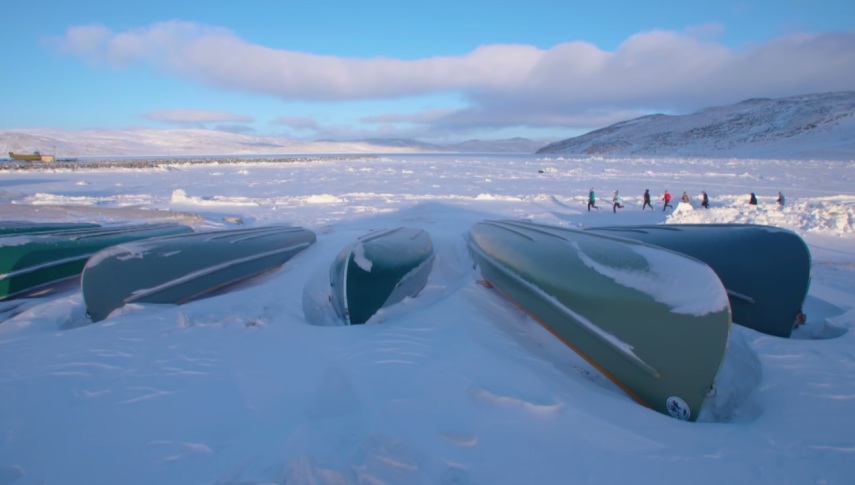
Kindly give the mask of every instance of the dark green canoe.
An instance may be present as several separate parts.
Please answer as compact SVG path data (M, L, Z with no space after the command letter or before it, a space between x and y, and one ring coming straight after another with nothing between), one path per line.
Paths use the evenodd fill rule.
M88 314L93 321L103 320L114 310L128 303L153 303L180 304L209 295L259 274L280 266L315 242L317 237L312 231L298 227L268 226L189 234L123 244L104 249L90 258L83 271L81 283Z
M776 227L750 224L667 224L657 225L600 227L588 229L592 232L634 239L683 253L705 262L718 274L728 292L734 323L774 336L789 337L797 321L804 322L803 307L810 285L811 257L809 249L801 237L792 231Z
M13 297L41 295L65 280L78 277L90 256L103 248L128 241L192 232L188 226L169 224L147 224L105 228L101 227L64 230L53 232L30 234L7 235L0 237L0 300Z
M634 241L577 230L518 221L486 221L472 226L469 233L471 253L485 280L602 372L637 401L657 411L685 420L695 420L723 360L730 330L730 313L725 290L713 270L700 261L672 251Z
M101 227L97 224L91 223L55 222L14 221L0 221L0 236L16 234L28 234L52 232L86 228L94 228Z
M354 244L342 250L332 264L330 269L331 301L336 312L348 324L364 324L380 309L398 302L409 296L415 296L426 285L434 259L433 245L429 233L417 228L402 227L394 229L373 232L361 238Z

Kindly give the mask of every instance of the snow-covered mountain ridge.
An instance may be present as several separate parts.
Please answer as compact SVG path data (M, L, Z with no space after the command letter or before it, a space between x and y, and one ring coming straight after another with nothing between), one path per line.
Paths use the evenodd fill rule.
M855 159L855 91L772 98L754 98L730 105L706 108L686 115L670 115L656 114L625 121L572 138L556 142L540 149L536 153L666 156L713 156L793 159L798 158Z
M425 143L410 139L371 139L351 141L324 140L314 141L305 141L269 136L258 136L203 129L162 129L94 130L21 129L17 130L0 130L0 158L6 157L7 152L28 153L39 151L44 154L54 154L59 158L122 156L174 156L308 154L450 152L480 152L531 153L545 144L522 138L486 141L475 140L447 145Z

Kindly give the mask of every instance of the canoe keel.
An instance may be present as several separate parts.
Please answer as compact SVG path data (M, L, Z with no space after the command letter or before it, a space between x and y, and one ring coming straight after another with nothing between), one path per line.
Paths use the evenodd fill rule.
M313 232L299 227L267 226L266 227L213 231L120 245L106 249L92 257L87 264L82 276L82 288L88 314L93 321L103 320L113 311L129 303L181 304L211 295L283 264L315 242L316 237Z

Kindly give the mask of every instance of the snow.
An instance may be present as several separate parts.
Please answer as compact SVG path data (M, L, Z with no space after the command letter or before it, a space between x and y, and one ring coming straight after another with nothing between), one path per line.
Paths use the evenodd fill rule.
M217 296L179 305L132 304L96 325L88 322L80 289L75 284L46 297L0 302L0 484L107 483L138 484L251 483L829 483L850 483L855 472L855 334L855 190L853 162L811 160L588 157L517 155L401 155L305 162L174 165L169 169L0 171L0 216L7 220L84 221L107 225L176 220L202 230L286 223L315 231L318 241L277 270ZM792 229L804 237L813 255L812 282L805 305L807 323L786 340L733 325L725 361L697 423L682 422L642 407L496 291L480 284L465 243L470 225L488 219L524 219L573 228L622 224L750 222ZM405 226L428 230L436 251L434 268L424 291L378 313L366 326L339 326L327 299L329 267L337 254L369 231ZM601 193L622 192L625 210L586 211L589 186ZM693 195L694 210L661 211L663 190ZM641 195L648 187L658 206L642 212ZM710 210L698 206L700 190L710 194ZM788 198L782 209L775 202L779 190ZM749 192L758 194L758 206L747 205Z
M725 289L710 267L693 259L687 258L677 253L659 251L643 245L633 246L633 250L647 262L646 271L641 271L602 264L585 254L581 247L574 243L580 258L584 264L621 285L649 295L656 301L668 305L673 313L702 316L729 308Z
M365 247L363 243L359 242L360 243L356 243L352 249L353 259L359 268L366 272L371 272L373 264L370 258L366 257L365 251Z

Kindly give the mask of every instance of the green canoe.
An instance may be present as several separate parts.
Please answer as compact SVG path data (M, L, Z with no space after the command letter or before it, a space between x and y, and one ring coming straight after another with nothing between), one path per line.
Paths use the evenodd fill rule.
M434 259L433 245L429 233L417 228L402 227L394 229L372 232L340 252L330 267L331 301L338 316L350 324L364 324L380 309L398 302L409 296L415 296L426 285Z
M717 273L728 292L734 323L774 336L789 337L795 325L803 322L804 316L802 312L810 283L811 257L809 249L801 237L792 231L776 227L750 224L667 224L658 225L601 227L588 229L593 232L637 240L683 253L703 261Z
M520 221L485 221L470 228L470 251L486 281L598 369L637 401L657 411L684 420L695 420L723 360L730 330L730 313L726 293L716 274L704 263L675 252L638 242L581 231Z
M102 250L90 258L83 271L81 281L83 295L90 318L94 321L104 320L114 310L128 303L153 303L180 304L203 297L259 274L280 266L316 241L316 236L312 231L298 227L268 226L196 233L121 244Z
M87 228L94 228L101 227L97 224L91 223L55 222L12 221L0 221L0 236L18 234L30 234L51 232Z
M144 224L107 228L102 227L73 229L37 234L0 235L0 300L8 298L26 296L39 296L66 280L79 276L88 258L96 252L106 247L128 241L191 232L191 227L175 224Z

